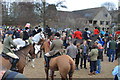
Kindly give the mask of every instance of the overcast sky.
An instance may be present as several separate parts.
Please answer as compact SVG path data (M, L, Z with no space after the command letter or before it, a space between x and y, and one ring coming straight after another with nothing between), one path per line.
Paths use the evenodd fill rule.
M120 1L120 0L63 0L61 1L67 1L64 3L67 7L67 9L59 9L61 10L68 11L79 10L84 9L97 7L101 7L101 4L105 2L111 2L115 4L117 9L118 7L118 1ZM3 1L8 1L6 2L11 1L26 2L31 2L36 1L40 2L42 0L2 0ZM46 2L50 3L53 4L51 3L56 3L57 2L62 0L47 0L46 1ZM1 0L0 0L0 1L1 1Z
M102 3L107 2L111 2L115 4L117 8L118 4L118 1L120 0L64 0L66 1L65 4L68 8L67 9L63 9L61 10L69 11L78 10L85 9L89 8L100 7ZM53 3L57 0L47 0L48 2Z

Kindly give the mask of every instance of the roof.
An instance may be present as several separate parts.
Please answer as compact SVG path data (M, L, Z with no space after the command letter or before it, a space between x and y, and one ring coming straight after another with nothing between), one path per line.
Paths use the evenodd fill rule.
M59 16L60 15L65 16L65 17L69 15L69 17L78 18L86 18L81 15L82 14L77 15L73 12L69 11L59 11L57 12Z
M92 8L81 10L77 10L72 12L75 13L73 14L80 15L85 18L90 19L94 19L94 18L99 12L100 11L103 9L105 9L105 7L98 7L96 8Z

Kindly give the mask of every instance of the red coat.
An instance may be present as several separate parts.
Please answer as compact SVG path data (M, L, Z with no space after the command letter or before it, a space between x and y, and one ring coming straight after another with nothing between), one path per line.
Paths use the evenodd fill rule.
M74 34L75 38L80 39L82 39L82 33L80 31L76 31Z
M120 31L116 31L115 34L120 34Z
M99 34L99 30L98 29L94 29L94 34Z

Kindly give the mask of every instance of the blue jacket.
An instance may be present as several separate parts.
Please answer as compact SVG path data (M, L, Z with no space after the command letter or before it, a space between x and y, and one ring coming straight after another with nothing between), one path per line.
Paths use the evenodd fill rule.
M9 70L7 70L4 74L2 78L2 80L28 80L23 74Z

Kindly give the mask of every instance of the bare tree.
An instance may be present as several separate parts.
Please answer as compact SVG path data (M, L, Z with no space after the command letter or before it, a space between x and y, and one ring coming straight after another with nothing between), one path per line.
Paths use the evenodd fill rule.
M2 19L3 19L2 23L8 25L19 25L23 26L27 23L25 22L29 22L33 25L37 25L42 22L43 22L43 17L42 19L43 11L43 6L42 2L2 2L2 16L3 14ZM46 18L45 18L48 23L53 22L58 22L58 20L56 15L57 11L56 13L57 10L56 7L60 7L65 8L67 7L63 4L65 2L63 1L59 1L55 3L54 2L55 8L54 7L52 8L48 6L51 4L47 3L46 4L46 10L45 8L46 12ZM51 11L53 8L54 12ZM54 14L54 16L51 15Z
M116 5L112 2L106 2L104 3L100 6L105 7L109 10L109 11L114 10L116 9Z

